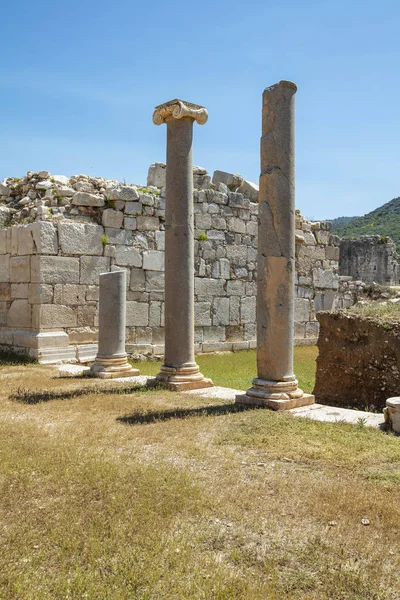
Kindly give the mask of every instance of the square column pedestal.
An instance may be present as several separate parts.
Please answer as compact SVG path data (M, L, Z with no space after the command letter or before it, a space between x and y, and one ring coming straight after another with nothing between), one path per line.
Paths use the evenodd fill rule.
M235 402L239 403L269 408L273 410L289 410L293 408L314 404L316 399L313 395L304 393L298 386L298 381L285 382L281 381L277 382L255 378L252 383L252 387L248 389L245 395L238 395Z

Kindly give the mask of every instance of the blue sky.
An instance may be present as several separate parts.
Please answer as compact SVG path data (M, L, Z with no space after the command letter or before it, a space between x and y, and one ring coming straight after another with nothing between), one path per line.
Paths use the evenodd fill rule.
M0 178L23 175L27 170L48 170L54 174L86 173L145 184L149 164L165 159L165 126L155 127L151 119L154 106L176 97L207 106L210 120L204 127L195 125L194 162L212 172L215 168L240 173L247 179L258 182L262 89L282 79L294 80L298 86L296 98L296 205L309 219L363 214L400 195L400 3L396 0L342 0L220 1L184 2L175 0L146 2L119 0L3 1L0 46Z

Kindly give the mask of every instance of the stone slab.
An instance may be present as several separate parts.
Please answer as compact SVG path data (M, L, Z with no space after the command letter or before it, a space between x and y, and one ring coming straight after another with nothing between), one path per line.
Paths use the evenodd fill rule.
M318 404L312 404L312 405L294 408L288 411L295 416L326 422L344 422L354 424L358 424L361 420L367 427L383 428L384 424L384 419L382 414L377 414L368 412L329 406ZM190 394L196 394L205 398L216 399L222 399L228 401L235 401L237 396L245 395L245 391L217 386L203 390L193 390L184 392Z
M98 344L80 344L76 346L76 353L77 359L79 363L85 363L94 361L96 357L98 349Z
M292 409L290 412L296 416L308 418L315 420L327 422L345 422L353 424L357 424L361 421L365 422L365 425L378 428L382 427L384 423L384 419L382 414L379 414L337 407L328 406L316 403L315 405Z
M62 331L44 332L14 331L13 333L15 346L36 349L46 349L44 348L67 350L68 346L68 335Z
M71 362L76 361L75 347L69 347L67 348L53 348L35 349L31 349L29 353L33 358L37 359L40 364L55 364L65 362Z
M219 399L230 401L234 401L237 395L244 394L244 391L231 388L227 388L219 386L215 386L205 389L200 389L188 390L184 393L190 394L194 394L199 395L206 398Z
M256 406L271 409L277 411L289 410L300 407L311 405L315 403L315 397L310 394L304 394L298 398L282 399L264 398L260 396L258 397L250 396L245 394L236 396L236 403L240 404Z
M213 383L210 379L204 378L204 379L197 381L173 382L168 382L162 383L164 382L157 381L158 385L167 389L171 391L182 392L190 390L195 390L200 389L209 388L213 387Z

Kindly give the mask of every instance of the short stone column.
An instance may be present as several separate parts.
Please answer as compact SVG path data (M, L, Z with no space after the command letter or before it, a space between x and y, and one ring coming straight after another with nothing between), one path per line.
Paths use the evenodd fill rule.
M100 274L99 279L99 336L98 351L95 361L90 370L91 375L101 378L111 378L128 377L140 375L140 371L132 368L127 359L125 348L126 302L126 270Z
M179 100L173 100L156 107L152 120L156 125L167 124L166 198L165 249L165 348L164 363L156 379L172 390L194 389L212 386L212 382L201 374L194 355L194 239L192 151L193 121L203 125L208 119L207 110L203 107Z
M294 327L295 230L294 111L294 98L297 88L293 82L283 81L265 89L263 95L261 153L261 167L259 199L257 310L257 375L246 395L237 397L237 402L269 407L275 410L289 409L314 403L314 396L305 393L299 388L293 369Z
M390 429L391 429L396 433L400 434L400 396L398 397L391 397L386 400L386 406L384 409L384 416L385 422Z

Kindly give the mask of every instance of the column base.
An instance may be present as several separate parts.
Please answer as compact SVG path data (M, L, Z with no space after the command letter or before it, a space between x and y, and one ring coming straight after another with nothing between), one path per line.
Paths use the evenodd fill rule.
M386 400L386 406L383 410L385 423L386 423L387 427L396 433L400 435L400 397L392 397Z
M315 397L310 394L305 394L298 386L297 380L289 381L271 381L255 378L253 381L253 386L247 390L246 394L236 396L235 403L269 408L273 410L288 410L299 407L310 405L315 403Z
M205 378L202 373L200 373L198 365L195 363L187 363L178 367L172 367L165 365L162 366L160 372L156 377L156 382L172 391L182 391L212 387L213 387L213 383L211 379Z
M137 369L134 369L129 363L126 354L124 357L112 358L101 357L97 356L93 365L92 365L88 374L90 376L106 379L122 378L127 377L139 376L141 372Z

